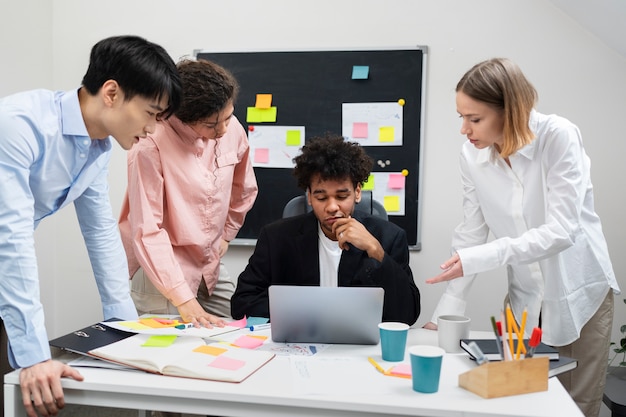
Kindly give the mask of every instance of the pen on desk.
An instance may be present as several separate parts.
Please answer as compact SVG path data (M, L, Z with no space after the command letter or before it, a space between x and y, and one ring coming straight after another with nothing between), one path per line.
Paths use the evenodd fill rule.
M500 357L501 357L503 361L504 358L502 348L502 343L500 335L500 330L498 329L498 325L496 321L494 316L491 316L491 321L493 329L496 339L496 343Z
M381 373L385 375L386 375L386 371L371 357L368 357L368 361Z
M484 363L488 362L488 360L478 345L475 341L471 341L468 345L468 350L469 348L470 352L475 359L478 365L482 365Z
M265 329L269 329L271 326L271 324L269 323L264 323L266 324L261 324L250 326L249 329L251 331L257 331Z
M540 343L542 334L542 330L538 327L535 327L529 340L529 346L528 353L527 351L525 358L529 358L533 357L535 350Z
M175 329L179 329L182 330L190 328L194 326L193 323L181 323L183 324L179 324L173 327L177 328Z

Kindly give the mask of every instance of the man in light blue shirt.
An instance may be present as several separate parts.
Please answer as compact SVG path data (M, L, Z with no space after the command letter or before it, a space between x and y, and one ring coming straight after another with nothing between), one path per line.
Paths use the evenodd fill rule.
M38 90L20 93L0 99L0 272L0 313L9 341L8 357L12 367L21 368L20 383L27 413L30 417L56 415L64 405L60 378L65 376L83 380L79 372L51 358L40 299L37 264L34 243L34 231L40 221L73 202L89 255L102 303L104 318L135 319L137 314L129 294L129 276L126 258L109 200L107 178L113 138L125 149L130 149L138 139L152 133L158 118L171 115L179 105L181 86L175 64L162 47L135 36L121 36L104 39L92 48L89 67L80 88L65 92Z

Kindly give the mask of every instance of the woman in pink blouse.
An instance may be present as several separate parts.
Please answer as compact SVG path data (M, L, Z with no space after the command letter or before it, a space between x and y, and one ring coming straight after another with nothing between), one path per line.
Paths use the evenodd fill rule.
M122 238L127 254L132 285L132 296L139 314L179 314L186 321L198 326L224 325L221 317L230 317L230 299L235 286L220 259L226 252L230 241L236 236L259 191L249 156L249 148L245 130L233 114L238 88L237 82L229 71L211 62L184 60L177 65L183 86L183 99L179 110L170 118L159 123L153 133L140 140L128 155L128 187L119 222Z

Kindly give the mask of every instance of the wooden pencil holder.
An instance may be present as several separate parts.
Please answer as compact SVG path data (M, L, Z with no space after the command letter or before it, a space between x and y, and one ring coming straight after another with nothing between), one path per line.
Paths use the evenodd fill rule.
M512 361L488 362L469 371L459 375L459 386L472 392L484 398L493 398L544 391L548 390L548 382L549 360L546 356Z

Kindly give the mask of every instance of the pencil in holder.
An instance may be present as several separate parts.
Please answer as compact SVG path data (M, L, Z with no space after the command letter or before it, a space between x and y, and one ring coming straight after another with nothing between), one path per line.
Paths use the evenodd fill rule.
M490 362L486 363L459 375L459 386L472 392L484 398L494 398L544 391L548 390L548 382L549 360L546 356L512 361Z

